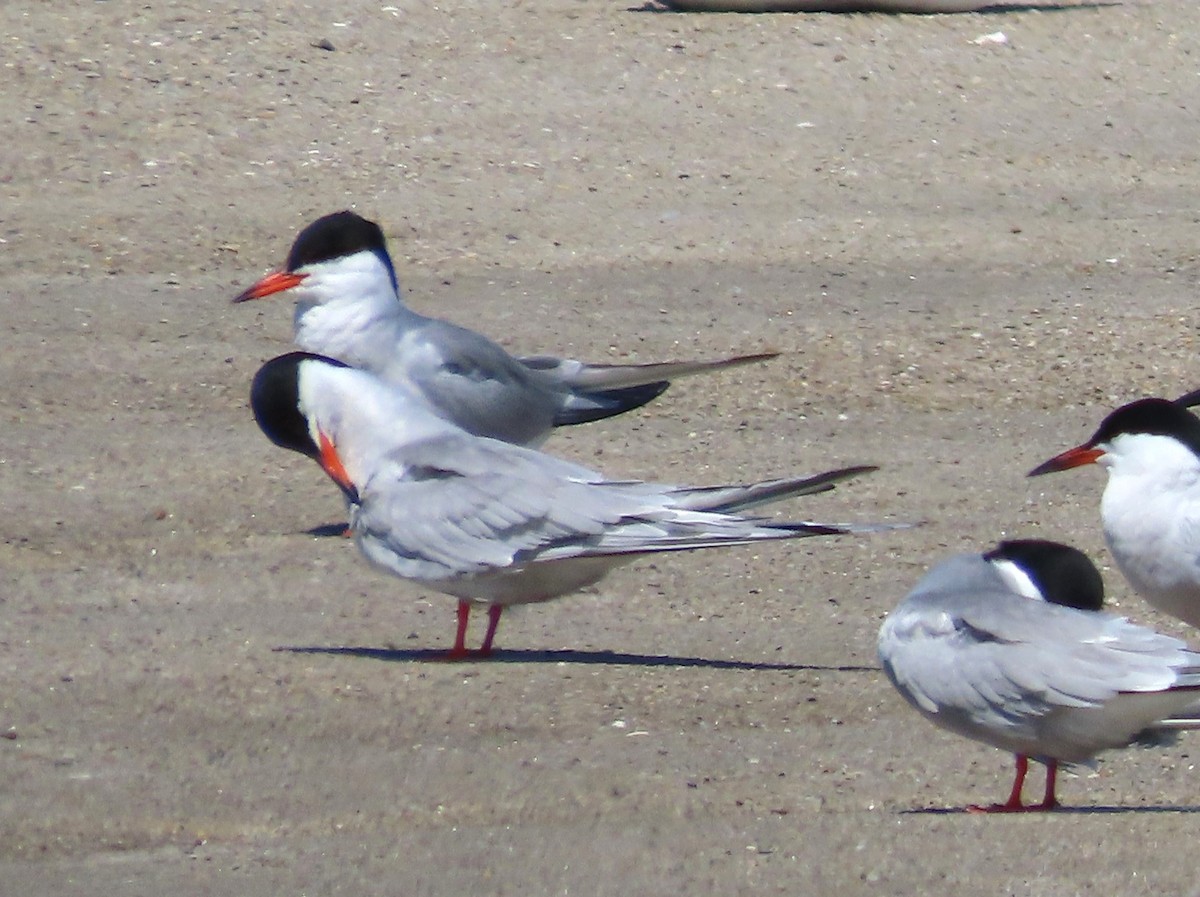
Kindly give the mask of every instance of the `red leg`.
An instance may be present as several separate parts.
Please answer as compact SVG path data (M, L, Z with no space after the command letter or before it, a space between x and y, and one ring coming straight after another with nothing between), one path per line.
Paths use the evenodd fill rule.
M1021 803L1021 795L1028 768L1028 758L1023 755L1016 755L1016 774L1012 791L1006 803L987 806L971 806L967 808L968 812L977 813L1007 813L1048 811L1056 809L1059 805L1056 797L1057 761L1051 760L1047 763L1047 775L1043 801L1039 804L1026 806Z
M1043 802L1035 808L1048 811L1056 809L1059 805L1056 796L1056 785L1058 766L1057 761L1051 760L1047 765L1046 783Z
M465 644L470 608L469 601L459 600L457 608L457 626L455 643L447 659L459 660L468 656Z
M489 620L484 639L479 654L486 657L491 654L493 641L503 610L503 605L494 604L488 606L488 614Z
M972 805L967 808L967 812L976 813L1020 812L1026 809L1021 801L1021 797L1024 783L1028 770L1028 759L1026 755L1015 755L1016 765L1014 783L1007 802L1002 804L982 805Z

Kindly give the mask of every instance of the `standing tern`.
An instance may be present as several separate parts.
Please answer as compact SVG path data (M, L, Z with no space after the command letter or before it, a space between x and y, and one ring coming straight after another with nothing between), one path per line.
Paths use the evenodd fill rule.
M1183 406L1189 396L1173 402L1154 397L1125 404L1107 416L1089 440L1052 458L1030 471L1030 477L1095 463L1108 470L1108 478L1101 502L1101 517L1105 539L1120 570L1134 588L1151 606L1195 626L1200 626L1200 421Z
M451 657L464 658L467 621L472 603L488 606L489 623L479 655L488 656L502 611L508 605L547 601L597 582L611 569L645 554L811 536L870 532L899 528L902 524L840 524L785 522L742 516L743 511L769 501L831 489L836 482L876 468L856 467L744 486L696 488L609 479L590 469L524 447L470 434L432 412L421 397L331 359L306 353L290 353L267 362L254 377L250 401L259 426L275 444L315 458L350 500L350 525L360 550L374 566L458 598L458 627Z
M642 406L664 392L673 378L766 360L779 354L770 352L712 361L669 362L643 365L603 365L547 356L515 357L483 335L448 322L416 313L404 303L381 227L349 210L324 216L302 230L292 246L285 270L268 274L235 298L235 303L290 291L297 299L293 336L299 349L332 357L420 393L438 413L470 433L533 447L546 440L554 427L595 421Z
M977 812L1017 812L1055 809L1058 764L1087 762L1099 752L1166 735L1175 730L1200 727L1196 693L1200 686L1200 655L1180 641L1102 611L1104 581L1086 554L1068 546L1041 540L1005 541L989 553L956 555L933 568L886 619L879 632L878 651L885 672L902 696L929 720L944 729L1016 754L1016 776L1006 803L968 809ZM1041 804L1023 805L1021 796L1029 758L1048 766L1044 797Z

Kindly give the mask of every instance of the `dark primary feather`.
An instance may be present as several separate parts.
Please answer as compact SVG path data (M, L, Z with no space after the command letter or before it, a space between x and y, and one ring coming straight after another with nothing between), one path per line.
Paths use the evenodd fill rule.
M645 405L666 391L670 382L658 382L597 392L572 394L565 404L556 411L553 422L555 426L565 426L592 422L620 414Z
M1200 389L1196 389L1174 400L1175 404L1185 408L1194 407L1200 404Z

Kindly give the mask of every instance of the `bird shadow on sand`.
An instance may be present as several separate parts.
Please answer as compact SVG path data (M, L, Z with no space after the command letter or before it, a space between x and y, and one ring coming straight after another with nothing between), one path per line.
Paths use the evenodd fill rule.
M318 525L303 531L304 534L314 537L321 538L330 538L340 536L344 534L348 527L348 523L343 522Z
M1035 2L1006 4L998 3L983 7L973 12L983 15L997 15L1028 12L1063 13L1078 10L1091 10L1112 7L1119 7L1125 5L1119 0L1097 0L1097 2L1077 3L1062 2L1039 3Z
M834 15L876 14L897 16L910 15L978 15L996 16L1009 14L1034 12L1049 13L1062 13L1079 10L1092 10L1125 5L1123 0L1095 0L1091 2L1069 2L1069 0L1044 2L1018 2L1008 3L998 1L969 11L951 12L936 9L924 11L903 13L870 9L865 2L863 9L840 9L827 13ZM647 1L640 6L627 7L626 12L656 13L677 15L700 14L674 10L665 2ZM767 11L761 14L792 14L786 11ZM747 14L757 14L748 10Z
M445 649L393 649L347 646L278 646L273 651L303 654L319 654L358 657L388 662L427 663L534 664L561 664L693 668L760 671L878 672L879 667L860 665L822 665L742 661L668 655L652 655L605 651L496 649L488 657L471 656L452 660Z
M967 807L947 807L910 809L899 811L899 815L936 816L962 815L967 817L984 816L1035 816L1086 815L1189 814L1200 814L1200 806L1192 805L1140 805L1128 806L1096 805L1094 806L1062 806L1050 811L1027 813L1003 814L970 813Z

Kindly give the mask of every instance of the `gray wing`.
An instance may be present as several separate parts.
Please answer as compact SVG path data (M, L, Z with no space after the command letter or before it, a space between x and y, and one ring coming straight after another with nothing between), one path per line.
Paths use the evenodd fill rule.
M886 671L903 695L925 713L961 720L962 726L1022 730L1056 708L1098 706L1121 692L1148 692L1170 688L1178 681L1180 671L1198 660L1182 642L1108 614L1080 611L1025 598L1009 591L989 563L976 554L950 559L930 573L885 622L880 634L879 652Z
M531 463L518 448L491 441L448 436L407 446L386 458L360 491L361 502L353 522L365 550L378 563L380 555L395 559L386 565L403 577L433 579L470 575L511 565L517 557L555 543L597 535L618 518L600 502L582 500L592 494L585 488L574 502L563 500L563 490L588 483L593 475L584 468L544 456L545 464Z
M543 355L523 357L519 359L522 364L544 376L550 377L568 391L602 392L660 383L701 373L709 373L745 365L762 362L778 357L779 352L767 352L710 360L676 361L630 365L592 364L576 360Z
M427 319L419 325L406 330L394 363L381 373L386 379L405 382L422 394L441 415L474 435L485 436L516 444L534 443L545 438L552 428L560 399L546 384L497 344L477 333L437 319Z
M515 446L452 434L406 446L390 454L360 489L360 502L352 521L365 554L375 562L406 578L435 579L466 576L537 561L688 549L762 540L857 531L851 527L804 522L778 524L731 515L674 507L667 497L671 488L648 483L607 481L588 469Z
M837 482L877 470L876 466L853 466L816 474L777 479L750 484L733 486L689 487L675 488L670 494L671 500L679 507L730 513L744 511L754 507L788 498L820 493L834 489Z
M661 394L669 385L659 377L648 381L638 378L613 378L613 386L591 389L562 379L556 364L527 363L508 354L502 347L478 333L439 319L425 319L405 331L396 360L384 374L391 379L400 378L423 394L440 414L474 435L494 438L517 445L537 445L557 426L585 423L620 414L645 404ZM568 367L579 363L564 362Z
M546 356L525 357L519 360L547 382L548 386L559 394L561 399L554 425L561 426L590 422L623 413L648 403L667 389L671 381L680 377L712 372L771 359L780 354L772 352L708 361L665 362L636 365L603 365Z

